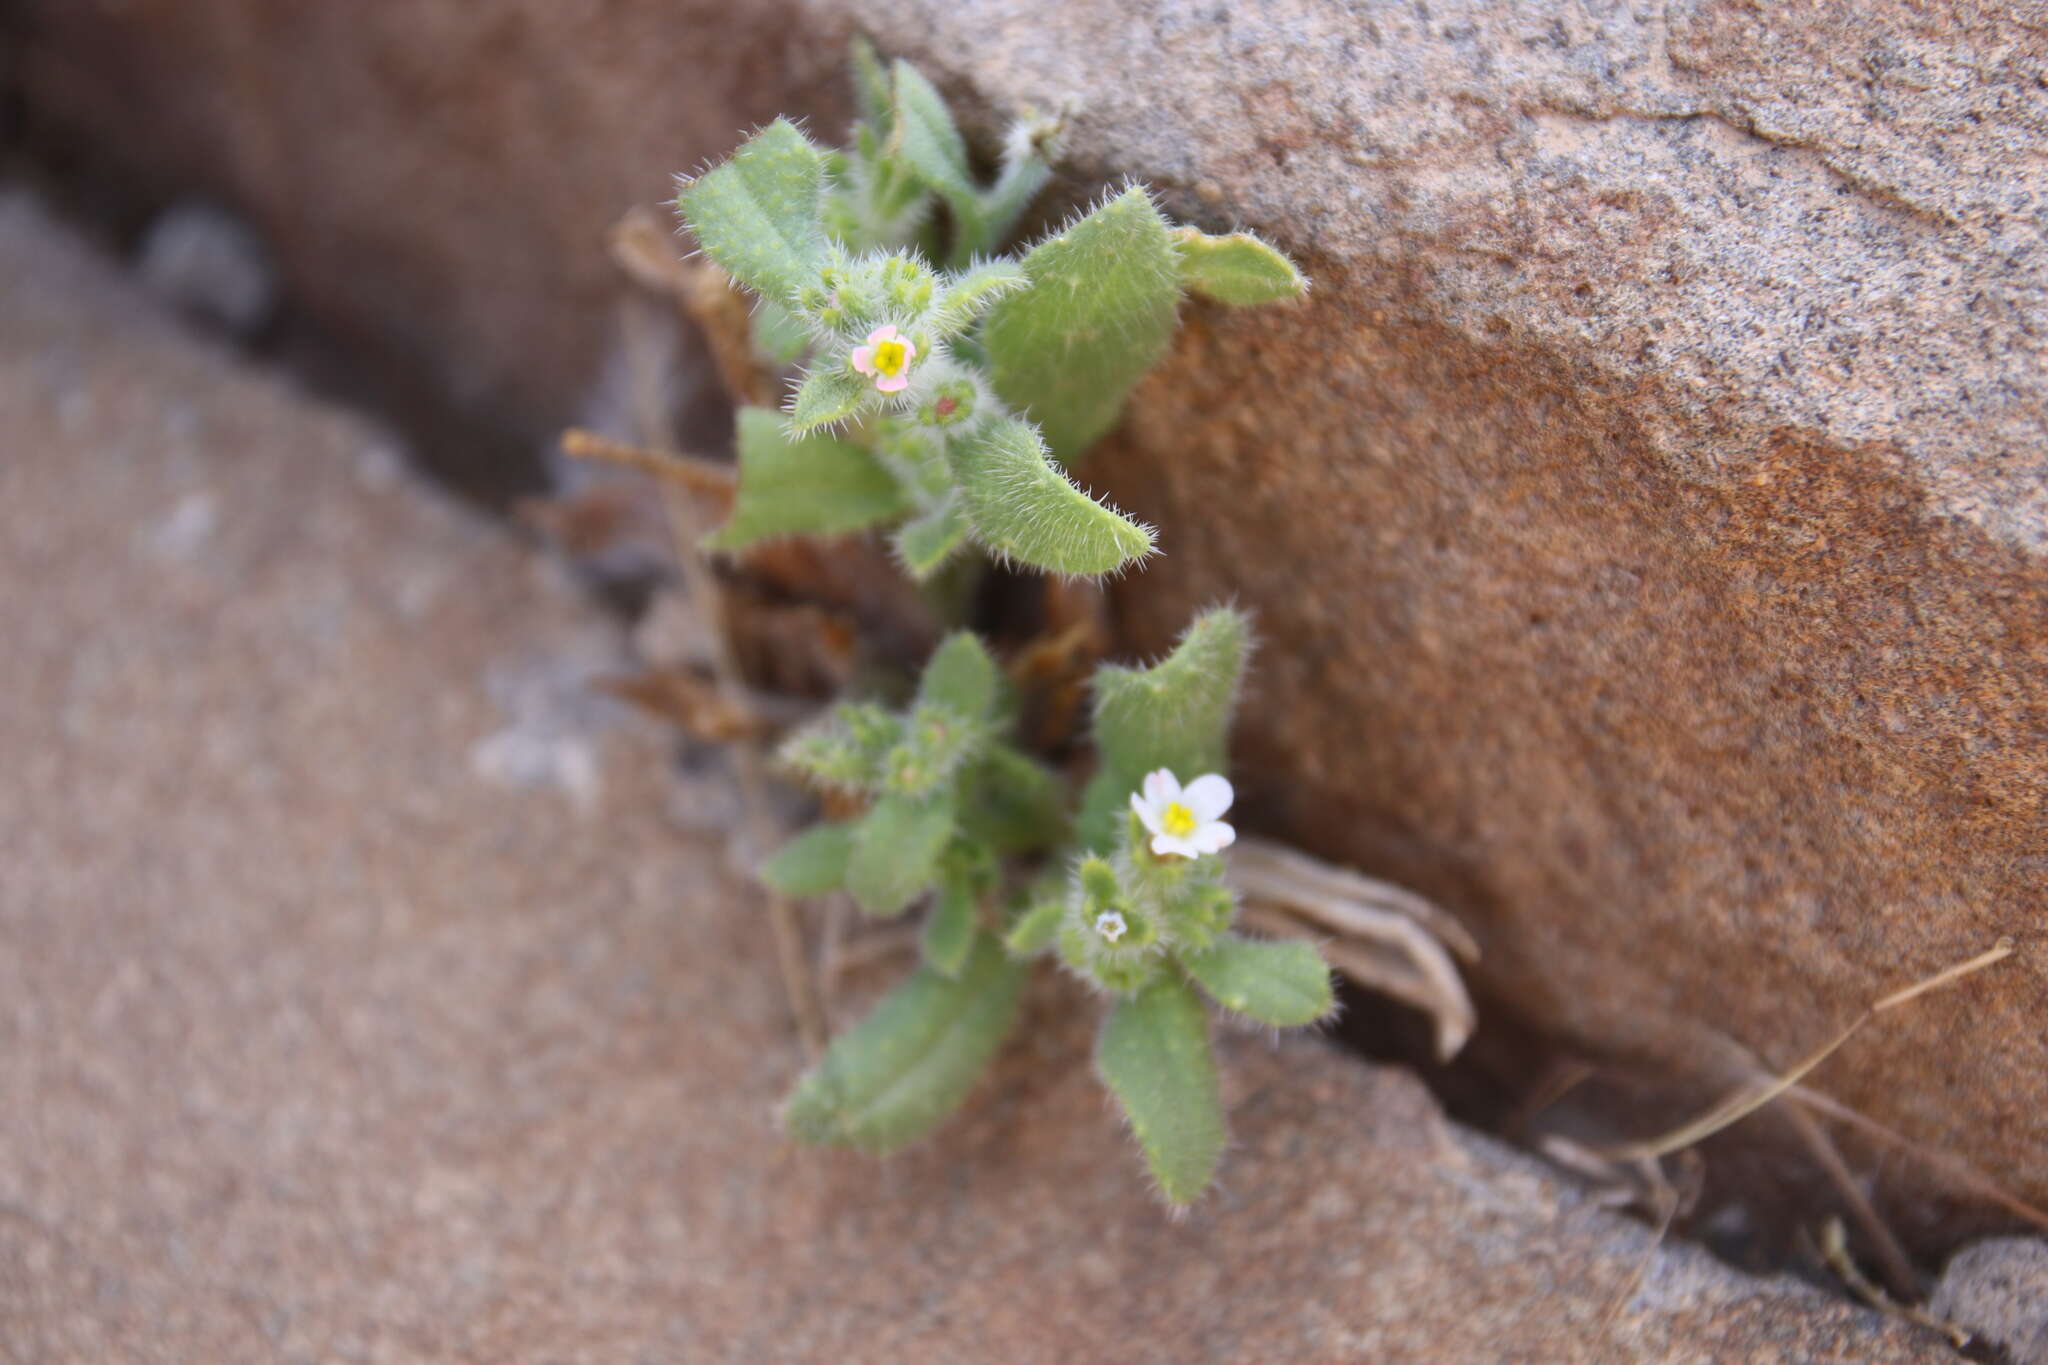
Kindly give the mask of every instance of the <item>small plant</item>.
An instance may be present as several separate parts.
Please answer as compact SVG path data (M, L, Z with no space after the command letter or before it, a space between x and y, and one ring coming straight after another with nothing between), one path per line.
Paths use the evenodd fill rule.
M1047 178L1060 122L1027 117L1009 132L993 182L975 179L964 140L932 85L902 61L886 70L863 43L853 62L862 116L848 148L828 152L781 119L754 135L725 163L682 186L677 205L706 255L757 296L754 343L766 357L803 368L783 413L748 407L738 415L738 482L732 515L710 544L734 551L771 538L887 529L904 570L924 582L972 547L1061 576L1098 576L1125 569L1153 551L1155 533L1081 491L1064 472L1114 423L1131 388L1167 349L1185 290L1239 306L1300 297L1306 283L1285 256L1249 235L1212 236L1169 224L1143 189L1122 189L1015 258L993 255ZM1199 615L1170 656L1150 668L1102 667L1095 676L1092 736L1100 762L1076 801L1063 777L1016 747L1009 684L983 644L964 631L944 640L904 709L847 701L784 744L783 762L860 813L806 830L763 866L764 881L792 897L845 893L868 915L898 916L923 903L922 965L861 1023L834 1041L788 1100L784 1121L798 1138L885 1152L927 1132L963 1100L1013 1024L1028 961L1048 954L1107 1000L1096 1070L1123 1108L1164 1198L1183 1207L1208 1187L1224 1144L1224 1121L1202 992L1225 1010L1275 1027L1311 1024L1334 1008L1330 971L1311 946L1239 936L1237 895L1223 874L1232 788L1225 774L1228 727L1250 647L1247 619L1231 608Z
M990 255L1046 180L1060 122L1029 117L1010 130L993 184L974 179L963 138L930 82L903 61L884 70L864 44L854 60L862 117L849 148L828 152L783 119L755 134L728 161L682 186L677 206L705 253L757 297L755 342L767 356L804 365L783 415L747 409L738 420L739 489L733 514L712 545L732 551L772 537L889 528L904 570L924 581L970 542L997 556L1061 575L1097 576L1123 569L1151 553L1155 533L1081 492L1063 471L1113 425L1132 386L1165 354L1185 289L1240 306L1301 296L1306 283L1285 256L1247 234L1212 236L1170 225L1145 192L1133 186L1109 197L1015 259Z

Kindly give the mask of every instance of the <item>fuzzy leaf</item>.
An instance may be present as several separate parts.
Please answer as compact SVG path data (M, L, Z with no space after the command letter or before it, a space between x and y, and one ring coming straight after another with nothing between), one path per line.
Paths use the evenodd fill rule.
M967 538L969 527L958 498L949 496L929 511L904 523L894 536L893 543L899 561L914 580L923 582L944 565Z
M918 179L945 201L953 217L956 261L977 249L985 236L981 195L970 170L966 145L944 101L928 79L907 62L899 60L892 66L895 90L894 123L891 150L907 164Z
M1028 118L1013 126L1005 140L1001 167L996 183L982 197L984 240L970 249L981 251L992 250L1002 245L1027 206L1051 178L1050 152L1063 126L1060 118Z
M846 888L865 913L890 917L901 913L932 883L940 857L953 833L953 813L947 801L921 801L903 797L886 797L878 801L858 823L846 875Z
M731 518L705 541L707 548L732 552L769 538L793 535L829 536L850 533L899 518L911 509L892 475L861 447L826 434L791 437L779 415L765 408L742 408L737 417L738 483Z
M1148 669L1105 664L1094 675L1093 735L1102 763L1084 796L1079 832L1086 848L1110 848L1130 793L1137 790L1145 775L1157 768L1169 768L1184 784L1203 774L1225 771L1229 723L1249 652L1249 619L1235 608L1212 608L1195 618L1170 656Z
M888 73L871 42L864 37L857 36L851 44L850 61L859 116L882 138L886 139L890 133L894 96Z
M1064 899L1050 899L1034 905L1011 927L1005 940L1006 950L1013 955L1022 958L1035 956L1051 946L1066 916L1067 907Z
M1289 1027L1309 1024L1329 1014L1335 1005L1330 970L1313 946L1303 941L1262 941L1229 935L1197 953L1181 955L1182 966L1222 1007L1271 1025Z
M963 786L962 825L975 838L1002 853L1019 853L1056 845L1066 832L1067 789L1057 774L1035 760L1004 744L992 745L978 764L970 768Z
M813 371L804 377L792 399L789 408L789 426L796 435L804 435L852 416L862 408L873 392L865 378L842 369L829 368Z
M826 895L843 887L854 844L854 827L844 823L821 823L810 828L787 843L759 869L759 877L769 887L787 896L804 897Z
M1052 463L1038 434L1028 423L1008 418L947 444L953 471L966 499L968 515L978 539L995 552L1049 572L1080 576L1106 575L1152 552L1153 532L1083 493Z
M893 1150L922 1136L959 1106L987 1066L1014 1021L1024 969L1005 955L992 936L977 934L957 979L924 966L883 999L866 1019L834 1041L821 1061L799 1082L784 1111L784 1123L793 1136L807 1143L846 1145L877 1153Z
M1001 679L996 664L981 641L972 632L962 631L949 635L934 652L919 679L918 702L939 704L970 720L983 720L993 712L1000 693Z
M933 907L924 924L920 941L923 959L929 966L949 977L958 977L977 938L976 912L977 899L971 877L949 874L943 878Z
M1215 1171L1224 1144L1225 1130L1217 1073L1209 1042L1207 1014L1195 993L1179 979L1161 979L1113 1008L1099 1037L1095 1057L1098 1074L1118 1100L1145 1153L1146 1162L1164 1197L1175 1207L1187 1205L1206 1188Z
M1003 297L1023 287L1028 279L1021 267L1009 260L996 260L977 265L953 277L929 318L929 327L940 339L948 339L963 333Z
M705 252L732 276L762 296L784 303L815 277L828 252L821 205L825 161L823 153L788 121L780 118L744 143L725 163L680 189L677 206Z
M1046 443L1059 461L1069 464L1115 424L1130 389L1164 355L1174 329L1180 292L1179 259L1166 223L1144 192L1134 187L1035 247L1022 261L1030 284L1000 301L990 312L982 331L999 396L1042 427Z
M1180 278L1189 289L1223 303L1236 306L1249 306L1304 297L1308 282L1286 255L1248 232L1215 237L1184 226L1172 234L1179 253Z
M809 330L795 314L775 300L766 297L758 299L750 320L750 337L757 352L779 366L792 364L808 349L812 340Z

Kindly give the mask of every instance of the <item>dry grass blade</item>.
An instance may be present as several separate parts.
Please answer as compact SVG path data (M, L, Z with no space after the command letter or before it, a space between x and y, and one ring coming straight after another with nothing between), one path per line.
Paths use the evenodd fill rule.
M1821 1255L1853 1294L1878 1312L1941 1333L1958 1349L1968 1346L1973 1339L1972 1333L1919 1307L1895 1300L1865 1276L1850 1255L1843 1226L1839 1219L1829 1219L1823 1227L1820 1244Z
M1937 1170L1963 1188L1991 1202L2048 1233L2048 1212L2012 1195L1966 1161L1924 1145L1823 1093L1799 1084L1788 1092L1787 1098L1851 1126Z
M1639 1156L1657 1157L1688 1147L1737 1122L1785 1094L1879 1014L1981 970L2011 955L2016 950L2010 939L2002 939L1992 949L1879 999L1825 1044L1789 1069L1764 1083L1736 1093L1697 1118L1658 1137L1609 1149L1609 1154L1622 1159Z
M1246 896L1280 902L1336 932L1370 938L1383 938L1388 917L1405 919L1421 926L1465 962L1478 961L1480 947L1460 922L1428 900L1401 887L1323 861L1271 841L1244 837L1234 847L1230 858L1231 876Z
M1795 1103L1781 1110L1835 1186L1876 1253L1878 1265L1891 1292L1907 1301L1918 1296L1921 1289L1907 1254L1860 1186L1831 1138L1806 1109Z
M646 474L716 505L722 511L729 507L736 487L736 473L730 466L677 453L619 442L581 428L570 428L561 437L561 450L571 458L605 463Z

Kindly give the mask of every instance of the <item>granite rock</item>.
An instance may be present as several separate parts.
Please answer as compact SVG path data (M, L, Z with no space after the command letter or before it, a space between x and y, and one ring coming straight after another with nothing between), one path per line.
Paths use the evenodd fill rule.
M2048 1071L2039 1065L2048 971L2030 939L2048 909L2048 391L2048 35L2038 7L1850 0L1372 4L899 0L880 35L968 107L981 142L1025 104L1076 106L1066 200L1130 174L1205 227L1253 226L1299 256L1318 283L1305 307L1240 315L1194 307L1178 347L1085 474L1123 507L1165 528L1163 560L1116 592L1123 644L1160 649L1196 605L1228 596L1257 611L1265 640L1239 759L1247 818L1325 854L1413 884L1465 916L1485 943L1479 984L1494 1011L1597 1057L1644 1062L1708 1095L1728 1082L1729 1042L1787 1064L1884 991L2014 935L2018 958L1860 1038L1816 1079L1843 1101L2040 1199L2048 1198ZM30 1L19 65L28 110L166 187L214 193L263 226L294 299L386 366L419 368L480 409L543 429L568 417L602 361L610 285L599 242L612 217L784 109L836 133L845 108L837 52L873 7L808 3L267 5L251 0Z

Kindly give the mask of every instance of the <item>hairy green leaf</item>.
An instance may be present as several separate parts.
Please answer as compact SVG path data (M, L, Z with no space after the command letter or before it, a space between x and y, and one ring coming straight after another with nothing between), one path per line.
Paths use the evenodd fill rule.
M1287 1027L1309 1024L1329 1014L1335 1005L1330 970L1313 946L1303 941L1261 941L1228 934L1200 952L1182 955L1180 961L1189 974L1225 1008L1271 1025Z
M1028 423L1008 418L948 444L948 453L977 538L994 552L1049 572L1080 576L1097 576L1109 573L1151 553L1153 532L1083 493L1049 460L1044 442Z
M981 332L999 396L1042 427L1046 443L1061 462L1070 463L1113 426L1132 387L1164 355L1174 329L1180 292L1179 259L1165 221L1142 190L1130 189L1035 247L1022 261L1030 284L994 305Z
M929 325L934 334L942 339L954 337L965 331L1002 298L1025 285L1028 279L1020 266L1009 260L996 260L974 266L952 277L930 315Z
M1063 897L1039 902L1031 907L1010 929L1005 941L1006 948L1014 956L1025 958L1037 955L1051 946L1066 916L1067 906Z
M977 938L977 897L971 876L949 871L942 879L933 907L924 924L920 941L924 962L950 978L959 975Z
M809 330L795 314L775 300L763 297L758 300L750 319L750 336L756 351L778 366L789 365L802 356L811 343L812 338Z
M790 402L788 417L791 430L799 436L851 417L867 404L873 393L868 381L859 375L836 367L814 370L803 378Z
M961 631L949 635L932 654L921 675L917 701L942 705L970 720L984 720L992 713L1000 694L1001 678L996 663L978 637L971 632Z
M1223 303L1236 306L1249 306L1304 297L1308 283L1288 257L1252 234L1208 235L1188 226L1176 229L1172 235L1178 251L1181 280L1189 289Z
M858 823L844 884L862 910L881 917L900 914L932 883L940 857L953 833L954 819L950 804L943 800L918 800L902 797L886 797L878 801Z
M941 569L968 537L969 528L959 497L949 496L928 511L904 523L894 536L893 545L899 561L914 580L922 582Z
M731 517L704 542L712 550L736 551L768 538L793 535L827 536L851 533L898 519L911 509L894 478L862 447L824 434L791 437L780 415L766 409L749 407L740 410L737 421L738 483Z
M1095 1057L1098 1075L1116 1097L1144 1151L1148 1167L1167 1201L1178 1208L1192 1202L1207 1186L1220 1159L1226 1132L1216 1069L1209 1042L1207 1016L1199 999L1185 983L1169 978L1156 981L1134 997L1119 1001L1108 1016L1098 1040Z
M970 170L966 145L944 101L930 81L908 63L899 59L893 66L895 98L891 149L922 183L944 200L953 218L954 246L950 259L959 264L981 249L986 237L981 193Z
M841 823L819 823L788 842L759 869L759 877L769 887L787 896L804 897L825 895L840 889L844 884L854 844L854 826Z
M923 1136L960 1105L987 1066L1014 1021L1024 969L1007 957L991 935L978 934L956 979L924 966L883 999L867 1018L834 1041L821 1061L799 1082L783 1113L791 1135L807 1143L846 1145L877 1153L892 1150Z
M793 299L798 288L814 279L828 252L821 205L825 159L823 153L785 119L778 119L742 145L727 162L684 186L678 194L677 206L706 253L734 278L763 296L783 303Z
M1000 744L991 746L978 763L970 767L963 784L962 825L973 837L1003 853L1018 853L1051 847L1066 833L1067 787L1055 772L1013 748Z
M878 137L885 139L890 135L894 101L894 94L888 73L871 42L864 37L856 37L851 46L851 65L857 106L860 118L866 122Z
M1236 608L1213 608L1195 618L1170 656L1148 669L1105 664L1095 673L1093 734L1102 762L1084 797L1079 833L1086 846L1100 850L1110 847L1129 796L1152 769L1169 768L1184 784L1203 774L1225 771L1229 724L1249 651L1249 619Z

